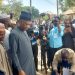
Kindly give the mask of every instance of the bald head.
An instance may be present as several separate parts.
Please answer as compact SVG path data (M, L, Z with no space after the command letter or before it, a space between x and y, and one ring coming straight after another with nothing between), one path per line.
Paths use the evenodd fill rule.
M1 42L4 38L5 34L5 27L3 23L0 23L0 40Z
M61 55L62 59L64 59L68 58L69 53L67 49L65 48L61 51Z
M5 28L5 25L2 23L0 23L0 29L3 28Z

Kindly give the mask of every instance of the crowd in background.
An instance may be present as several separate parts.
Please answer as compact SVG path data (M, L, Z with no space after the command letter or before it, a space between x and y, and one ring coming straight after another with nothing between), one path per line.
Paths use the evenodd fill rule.
M36 73L34 72L38 71L38 45L37 41L39 38L40 42L39 41L41 48L41 68L43 63L44 69L45 67L45 71L47 74L47 69L52 69L52 64L55 53L60 49L65 48L69 48L73 50L75 53L75 27L74 20L73 20L69 17L66 18L62 20L59 16L54 16L52 20L44 21L43 20L41 25L38 24L41 24L36 22L38 21L33 20L32 22L31 20L31 16L30 14L25 12L21 12L21 14L19 20L17 22L13 21L13 19L9 17L5 16L5 17L0 18L0 37L1 35L0 45L4 48L2 49L6 49L7 50L3 51L7 53L7 57L3 57L3 60L6 60L2 63L5 63L5 61L8 67L8 64L9 64L10 67L12 66L11 70L12 68L13 70L8 74L7 73L9 71L5 71L6 73L7 74L1 74L5 72L4 71L4 69L0 69L1 71L1 73L0 75L11 75L14 74L12 75L36 75ZM8 62L7 64L7 60L9 61L9 63ZM46 61L46 57L47 55L47 59ZM2 57L1 54L0 56ZM12 61L12 64L10 64L11 63ZM46 62L47 60L47 64ZM6 68L5 70L7 70ZM13 73L11 74L10 73L11 73Z

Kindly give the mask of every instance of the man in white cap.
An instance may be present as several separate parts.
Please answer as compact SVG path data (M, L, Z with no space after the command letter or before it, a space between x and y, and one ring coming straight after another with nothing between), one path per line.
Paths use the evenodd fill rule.
M7 53L3 45L3 41L5 34L5 28L4 24L0 23L0 75L12 75L11 69L10 66L7 55Z

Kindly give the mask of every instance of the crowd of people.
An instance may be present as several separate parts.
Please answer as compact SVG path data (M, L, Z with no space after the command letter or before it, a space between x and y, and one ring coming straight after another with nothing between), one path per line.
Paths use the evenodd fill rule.
M35 21L32 21L31 18L31 13L23 11L22 11L19 18L17 22L12 21L11 22L12 18L6 16L2 18L1 16L0 21L0 61L0 75L36 75L36 71L38 71L38 45L37 41L38 39L40 40L41 52L41 67L44 66L46 74L48 69L51 70L51 75L59 75L61 73L60 69L64 67L67 68L65 67L69 68L71 73L75 73L75 41L74 43L75 35L75 27L71 19L71 18L68 17L61 21L61 18L57 16L54 16L51 22L50 20L48 21L41 24L43 25L36 25ZM46 59L46 54L47 56L47 60ZM47 62L46 64L46 60Z
M47 51L47 67L51 70L52 70L57 67L56 63L57 64L61 61L59 59L63 60L62 59L62 55L61 55L60 54L62 51L59 53L59 50L61 50L61 49L66 51L67 48L67 50L72 49L74 54L75 50L75 41L74 43L75 35L75 27L73 25L72 21L70 17L66 17L65 19L61 21L61 19L57 16L55 16L50 24L52 26L46 26L46 22L44 25L44 29L46 30L43 30L41 41L42 42L43 40L43 43L41 43L41 51L44 53L42 54L44 58L43 61L45 61L46 63L45 58L46 54L45 54ZM74 59L72 59L71 65L74 65L75 62ZM70 56L71 55L71 51L72 52L71 50L70 53L69 52L68 50L67 53L69 53L70 55L69 55L66 57ZM74 58L73 57L75 56L72 56L69 58L68 59L67 61L71 59L70 58ZM52 73L52 75L58 75L56 72L56 74ZM57 52L59 56L58 57L56 56L57 54ZM46 34L46 35L43 34L47 33ZM45 38L42 37L46 36L45 37ZM65 52L64 55L66 55ZM60 59L60 55L61 57ZM44 66L45 68L45 65Z

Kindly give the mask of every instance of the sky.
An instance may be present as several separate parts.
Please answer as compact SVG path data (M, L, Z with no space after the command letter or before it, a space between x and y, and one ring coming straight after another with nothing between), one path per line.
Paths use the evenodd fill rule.
M38 9L40 13L47 12L48 11L53 13L54 14L58 13L57 12L57 8L56 3L57 5L56 1L58 0L32 0L32 6L33 6ZM20 0L23 2L24 6L30 6L30 0ZM4 3L7 4L7 0L4 0Z
M57 13L57 8L56 3L57 5L56 0L32 0L32 6L33 6L38 9L40 13L41 13L45 12L50 11L55 14ZM22 0L24 5L27 6L31 5L30 4L30 0Z

